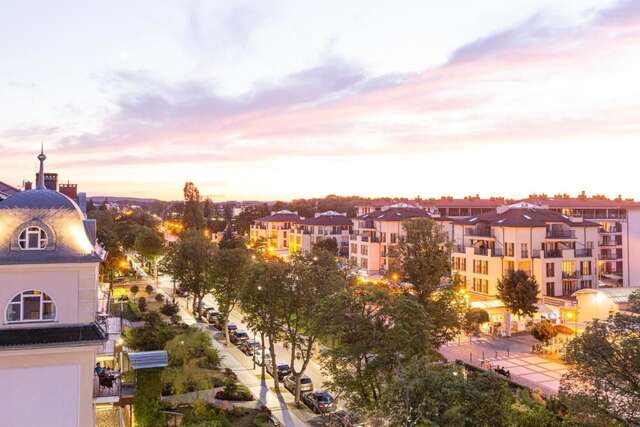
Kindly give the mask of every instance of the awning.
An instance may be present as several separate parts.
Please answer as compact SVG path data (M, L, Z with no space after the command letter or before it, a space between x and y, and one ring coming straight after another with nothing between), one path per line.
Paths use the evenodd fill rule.
M164 351L154 351L138 352L128 353L128 357L130 361L132 369L136 370L139 369L162 368L168 366L168 352Z

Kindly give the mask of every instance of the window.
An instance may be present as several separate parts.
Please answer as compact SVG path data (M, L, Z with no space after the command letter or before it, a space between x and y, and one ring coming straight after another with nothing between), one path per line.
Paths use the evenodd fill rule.
M357 247L358 247L356 243L352 243L351 246L351 253L357 253Z
M581 280L581 284L580 288L583 289L588 288L592 288L593 286L592 280Z
M546 285L546 295L551 297L555 296L555 282L547 282Z
M505 261L505 275L507 275L511 272L515 271L515 262L513 261Z
M528 244L526 243L521 243L521 258L527 258L529 257L528 252Z
M513 257L514 255L514 250L515 244L512 242L506 242L505 245L505 256Z
M553 263L546 263L546 277L555 277L555 264Z
M17 295L9 302L6 312L6 318L7 322L21 322L44 321L51 321L56 319L56 311L54 301L46 294L37 290L28 290Z
M390 233L390 243L393 244L397 243L397 234L395 233Z
M46 232L42 228L35 226L30 226L23 230L20 234L18 240L18 244L21 249L26 250L38 250L45 249L48 242L48 238Z
M368 246L366 245L361 245L361 255L368 255Z
M589 261L584 261L580 263L581 267L581 275L586 276L592 275L591 274L591 262Z
M368 260L366 258L362 258L361 261L361 268L368 268Z

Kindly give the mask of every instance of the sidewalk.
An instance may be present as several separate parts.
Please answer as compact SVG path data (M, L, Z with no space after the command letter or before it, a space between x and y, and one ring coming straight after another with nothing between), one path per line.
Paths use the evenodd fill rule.
M283 426L301 427L309 426L293 413L289 405L293 405L294 401L294 396L286 392L277 394L269 388L269 379L263 383L260 380L260 369L254 370L243 366L239 360L231 353L227 347L215 340L212 334L211 338L212 346L218 351L221 356L221 362L224 367L230 369L237 375L239 382L247 386L260 403L269 408L275 417L281 422ZM184 323L188 325L197 327L210 334L212 333L205 324L198 323L195 319L185 308L182 301L178 301L180 308L180 315Z

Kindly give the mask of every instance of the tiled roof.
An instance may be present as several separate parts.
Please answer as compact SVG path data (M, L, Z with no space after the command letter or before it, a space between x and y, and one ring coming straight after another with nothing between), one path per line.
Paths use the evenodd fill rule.
M335 214L323 214L317 216L313 218L309 218L298 221L299 224L305 225L309 225L348 226L352 225L352 220L345 215Z
M38 346L45 346L63 344L82 344L101 343L107 339L103 331L94 323L83 325L57 326L26 328L0 329L0 348L13 347Z
M602 208L600 209L611 208L616 209L621 208L640 207L640 202L632 200L595 198L587 197L568 197L566 198L531 198L523 199L523 201L540 205L545 205L551 208Z
M257 221L270 222L297 222L302 219L297 213L289 211L279 211L271 214L271 215L257 219Z
M12 186L1 181L0 182L0 193L9 196L19 191L18 189Z
M56 191L43 189L19 191L1 202L0 203L0 209L56 209L75 210L81 213L80 209L74 201L65 195Z
M490 226L521 227L545 227L547 223L563 223L572 226L599 227L599 224L591 221L573 221L568 217L547 209L525 208L511 208L501 213L493 212L453 221L457 224L466 225L474 225L480 223L484 223Z
M392 208L381 211L370 212L357 218L364 220L368 219L383 221L402 221L414 218L423 217L430 217L430 215L423 209L413 207L407 208Z

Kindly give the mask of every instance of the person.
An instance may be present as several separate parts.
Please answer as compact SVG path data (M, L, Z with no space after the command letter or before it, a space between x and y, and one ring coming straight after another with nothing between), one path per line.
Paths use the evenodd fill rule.
M104 370L101 366L99 362L97 363L96 364L95 371L96 375L100 376L104 371Z

